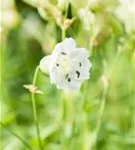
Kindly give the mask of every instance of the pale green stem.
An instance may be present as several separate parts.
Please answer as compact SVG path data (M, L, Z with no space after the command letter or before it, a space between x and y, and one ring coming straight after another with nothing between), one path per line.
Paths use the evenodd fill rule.
M94 141L95 139L94 143L96 143L98 135L101 125L104 112L106 103L106 97L108 89L108 87L104 87L103 93L102 97L101 102L99 113L99 115L96 127L95 134L95 138Z
M135 77L134 79L135 75L135 50L134 50L133 54L132 58L133 56L132 60L133 66L133 89L132 90L134 95L133 96L134 100L135 98ZM135 129L135 117L134 119L135 113L135 103L134 101L133 109L132 113L133 112L132 118L133 122L132 124L134 131Z
M44 135L44 140L50 136L59 129L61 121L63 117L63 101L60 101L60 109L59 113L54 122L53 124L52 122L52 126L51 124L48 128L45 129L47 130L45 134Z
M86 117L88 117L86 112L84 112L83 126L82 140L82 149L85 150L90 150L90 142L89 139L90 141L89 137L88 124L88 118Z
M6 126L4 123L0 122L1 126L7 130L8 132L14 136L24 144L28 149L33 150L31 146L21 137L12 131L8 128Z
M95 133L94 145L96 143L97 139L101 124L104 111L106 102L106 97L108 89L108 86L104 86L103 93L102 97L101 104L99 112L99 116L96 128ZM110 77L113 72L115 64L116 64L119 57L121 53L121 51L118 51L114 60L112 64L111 70L110 71L108 75L108 78L110 78Z
M71 127L73 123L73 114L74 110L73 106L74 104L73 103L73 99L68 100L70 99L64 99L65 103L65 107L66 113L65 111L66 115L65 117L66 123L66 124L70 126L71 128L70 127L71 131L72 133L72 127Z
M116 54L116 56L113 62L110 70L108 76L110 77L111 76L113 72L115 67L116 67L116 64L122 52L123 51L118 51Z
M66 20L68 13L69 0L67 0L66 3L65 11L66 9L64 17Z
M62 40L64 40L66 36L66 30L64 29L62 29Z
M84 96L88 93L83 92L85 93L80 93L83 94L82 100L79 102L82 102L82 106L83 116L82 125L83 123L82 127L83 131L82 129L81 138L82 139L81 142L82 140L81 145L81 149L86 150L90 150L90 145L91 141L90 140L90 136L88 126L88 115L84 107L84 106L86 102L86 97ZM86 89L87 88L85 84L84 89Z
M93 49L93 42L91 36L91 32L90 34L91 29L89 30L85 30L86 32L87 38L88 40L86 46L90 52L90 57L92 55ZM89 9L91 2L90 4L90 0L88 1L87 2L87 6L86 4L85 10L88 14L89 13ZM92 28L92 25L91 26Z
M67 17L68 11L68 7L69 3L68 0L67 1L65 10L64 21ZM66 36L66 29L63 28L65 27L61 27L62 33L62 40L64 40Z
M68 150L68 149L72 135L73 129L74 116L74 112L73 99L67 99L67 95L64 95L67 93L62 93L64 94L63 101L63 110L62 108L63 112L62 111L63 119L63 127L64 137L64 141L63 138L61 142L63 146L63 149Z
M32 100L33 114L36 127L36 131L38 140L39 148L41 150L43 150L40 136L39 123L37 113L36 102L35 97L35 93L33 92L32 91L31 98L32 96ZM35 73L34 74L33 82L33 86L35 86L36 82L39 69L39 65L36 69Z

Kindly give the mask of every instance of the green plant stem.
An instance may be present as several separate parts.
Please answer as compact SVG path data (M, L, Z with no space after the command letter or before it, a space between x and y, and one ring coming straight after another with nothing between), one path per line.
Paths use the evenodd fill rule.
M96 128L95 133L94 144L93 145L96 143L98 135L101 125L103 115L105 107L106 101L106 97L108 89L108 86L104 86L103 93L102 97L101 104L99 112L99 118L98 119ZM121 52L122 51L118 51L114 60L112 64L112 66L108 75L108 78L110 78L114 70L114 67L118 60L120 56Z
M64 29L62 29L62 40L64 40L66 36L66 30Z
M63 125L62 130L63 128L62 132L63 138L61 138L62 148L62 149L67 150L69 149L69 145L71 141L73 132L74 115L73 100L75 100L71 98L71 99L68 98L66 94L67 93L63 93L63 97L62 102L63 103L62 114L63 121L62 123Z
M64 20L64 22L67 17L68 13L68 11L69 1L67 0L65 11ZM62 33L62 40L64 40L66 36L66 29L63 28L65 27L61 27Z
M90 150L90 144L89 139L90 141L89 134L88 123L88 119L87 112L84 111L83 114L83 131L81 135L82 139L82 149L85 150Z
M94 135L94 141L93 145L95 145L96 144L98 135L101 125L104 112L106 103L106 97L108 89L108 87L104 87L103 93L102 97L101 102L99 113L99 115L96 127Z
M67 0L66 3L65 9L65 13L64 18L66 19L68 16L68 10L69 4L69 0Z
M24 144L28 149L33 150L31 146L21 137L12 131L8 128L6 126L4 123L0 122L1 126L7 130L8 132L14 136Z
M32 99L32 103L33 111L34 120L35 122L37 135L39 147L40 150L43 150L40 136L39 123L37 113L36 102L35 98L35 94L33 91L31 95ZM37 85L36 84L37 77L39 69L39 65L36 69L36 70L34 74L33 82L33 86Z
M70 138L72 135L73 128L74 114L74 107L72 106L74 106L73 102L74 104L74 99L64 99L65 107L64 112L65 110L64 115L66 116L62 116L66 118L64 118L65 124L66 134L67 138ZM68 134L67 132L68 129Z
M57 117L56 118L54 122L55 123L53 123L48 127L46 128L46 132L44 134L44 140L50 136L59 129L60 125L61 125L61 121L63 118L63 101L60 101L60 110Z

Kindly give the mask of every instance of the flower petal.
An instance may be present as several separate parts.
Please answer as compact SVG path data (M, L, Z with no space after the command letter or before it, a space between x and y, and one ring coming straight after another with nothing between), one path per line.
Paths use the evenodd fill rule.
M64 41L62 43L64 51L64 52L68 52L74 49L75 49L76 45L76 43L74 39L70 38L68 38L64 39Z
M67 89L73 90L77 90L80 89L81 85L82 82L81 82L73 79L72 78L70 83L67 83Z
M63 77L62 79L63 76L58 68L54 65L50 67L50 76L51 84L56 84L56 85L58 89L61 85L62 87L63 81Z
M77 48L75 49L73 50L75 51L71 51L69 55L70 58L71 56L71 59L76 59L74 58L80 59L84 58L82 59L90 57L89 56L89 51L84 48Z
M78 80L75 80L75 79L71 77L71 81L69 83L65 78L65 73L61 73L59 69L57 69L53 66L50 71L50 76L51 84L56 84L57 88L60 89L61 89L76 90L80 88L81 84L82 81Z
M48 56L43 57L40 62L39 66L42 72L49 74L47 73L49 73L49 69L52 59L52 55L48 55Z
M56 45L52 54L54 57L57 56L62 52L68 53L72 50L75 49L76 45L75 40L71 38L65 38L64 40Z
M62 42L60 43L58 43L55 47L53 53L52 51L52 56L56 57L57 56L62 52L63 48Z

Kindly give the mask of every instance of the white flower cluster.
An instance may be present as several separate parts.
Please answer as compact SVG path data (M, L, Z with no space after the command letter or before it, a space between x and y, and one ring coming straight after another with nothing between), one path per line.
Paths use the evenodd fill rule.
M70 38L67 38L62 41L62 42L57 44L54 49L54 50L51 55L47 56L44 57L40 62L40 69L45 73L49 73L51 82L51 84L56 84L57 88L60 89L66 89L75 90L80 89L82 82L90 77L90 73L89 72L92 66L92 65L88 58L89 56L89 52L84 48L76 48L76 44L74 39Z

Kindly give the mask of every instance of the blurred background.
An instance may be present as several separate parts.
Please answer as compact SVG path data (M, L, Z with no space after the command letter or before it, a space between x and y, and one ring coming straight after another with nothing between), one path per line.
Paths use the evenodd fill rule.
M62 33L61 29L65 28L67 37L72 37L76 40L77 46L86 47L89 51L92 63L91 78L82 85L80 92L76 93L63 93L63 91L56 89L55 85L51 85L49 78L40 72L38 76L37 86L44 94L36 96L37 109L39 118L42 142L44 146L44 150L133 150L135 147L135 62L135 0L46 0L1 0L0 17L0 67L0 85L1 89L0 104L0 144L1 150L27 150L28 148L16 137L12 134L14 133L23 138L34 150L39 150L38 145L33 117L31 98L29 91L22 86L32 83L34 72L42 57L51 53L55 45L62 40ZM106 104L95 148L91 148L93 136L98 119L102 98L106 98ZM52 126L61 114L60 108L60 104L63 99L67 99L71 103L69 108L65 108L66 110L60 122L56 122L57 129L54 132ZM105 95L103 89L107 89Z

